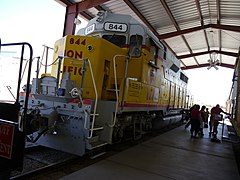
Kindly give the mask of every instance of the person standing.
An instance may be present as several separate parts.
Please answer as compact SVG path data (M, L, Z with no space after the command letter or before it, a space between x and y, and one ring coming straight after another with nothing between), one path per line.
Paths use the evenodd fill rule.
M197 138L197 135L199 131L201 118L201 114L199 110L200 110L200 106L199 105L195 105L192 111L191 112L191 128L190 130L191 134L191 138Z
M204 128L208 128L208 123L209 115L210 113L208 108L206 108L205 115L205 121L206 119L204 126Z
M221 113L223 113L229 115L230 115L230 114L224 111L220 108L219 104L216 105L216 106L211 109L211 118L210 116L211 125L213 129L213 136L212 140L215 141L219 141L219 139L217 139L217 135L218 131L217 130L219 122L220 121L222 120L222 116ZM211 130L210 128L210 134L209 134L211 137Z
M189 109L188 114L188 120L185 126L184 127L186 130L191 124L191 114L193 109L195 108L196 104L195 104Z
M206 119L205 110L206 106L202 106L200 112L201 113L200 124L199 133L200 137L203 137L204 136L203 131L204 125L206 121Z

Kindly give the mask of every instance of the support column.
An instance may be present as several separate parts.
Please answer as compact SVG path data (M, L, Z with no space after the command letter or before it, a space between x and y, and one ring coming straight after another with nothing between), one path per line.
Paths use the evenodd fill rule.
M77 4L69 6L66 7L65 23L64 24L63 36L70 35L74 35L75 33L76 25L74 23L75 18L77 18L78 14Z

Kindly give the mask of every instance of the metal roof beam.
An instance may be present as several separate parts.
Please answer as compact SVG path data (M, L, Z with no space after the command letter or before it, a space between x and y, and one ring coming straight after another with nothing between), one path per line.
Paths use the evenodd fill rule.
M190 52L190 54L194 54L193 53L192 49L191 49L189 44L188 43L186 39L183 35L181 35L183 39L183 40L188 48ZM199 64L196 58L195 57L194 55L193 57L194 59L197 64L198 66Z
M95 6L95 10L96 9L99 11L105 11L105 10L102 6L98 5L99 6Z
M221 15L220 10L220 1L218 0L216 0L217 16L217 24L220 24Z
M108 1L111 1L109 0L93 0L95 1L91 0L85 0L83 1L82 1L78 3L77 4L79 12L81 12L88 9L95 7L97 7L97 6L102 4Z
M198 68L209 67L209 63L205 63L207 64L193 65L180 68L183 70L195 69ZM222 63L218 64L217 65L217 66L229 68L234 69L235 67L235 65L228 64Z
M73 4L70 0L69 0L55 0L55 1L64 6L74 5Z
M175 27L179 32L180 28L177 23L172 13L171 12L171 11L168 6L165 0L160 0L160 1L163 6L165 10L172 22Z
M77 8L76 5L70 5L72 6L67 6L66 8L65 19L63 32L63 36L70 34L70 35L74 34L76 26L74 23L74 21L78 14L75 12L77 11L76 8Z
M194 27L192 28L181 30L173 32L160 35L159 36L160 39L165 39L170 38L181 35L197 31L209 28L212 28L226 30L235 32L239 32L240 34L240 26L223 25L219 24L209 24L207 25Z
M199 0L195 0L195 1L197 8L200 20L201 24L201 26L204 26L204 22L201 10L201 6L200 5ZM210 50L210 47L209 42L207 36L206 30L204 28L204 35L208 50Z
M206 54L215 52L216 53L230 56L237 57L238 55L238 53L230 52L226 51L212 50L210 51L205 51L196 53L188 54L177 56L178 59L190 58L191 57L198 56Z
M216 0L217 12L217 24L219 25L221 22L221 15L220 4L220 0ZM219 47L219 51L221 51L222 45L222 36L221 29L218 30L218 35ZM220 56L220 63L222 60L222 56Z
M167 4L165 0L160 0L160 1L162 4L166 12L174 25L178 32L179 30L180 32L180 28L172 13ZM185 35L181 35L182 38L189 50L192 55L192 48L191 50L190 46L187 41L185 37L183 36ZM199 64L196 58L194 57L195 62L199 65Z
M75 27L74 21L78 14L79 14L85 10L89 9L93 7L97 7L97 6L106 2L110 0L93 0L95 1L89 0L86 0L70 5L69 4L66 8L65 21L64 25L63 36L67 35L68 34L74 34L76 25ZM65 2L65 0L60 1L63 2Z
M130 0L123 0L129 7L130 8L131 8L134 13L141 19L154 34L154 35L158 37L159 35L155 28L151 25L147 19L143 16L141 12L139 12L139 11Z
M94 17L90 15L85 11L81 12L80 11L80 15L84 17L85 19L90 20L94 18ZM105 11L105 9L99 5L97 6L94 7L94 8L99 11Z
M91 20L93 17L84 11L82 12L78 13L86 19L89 20Z

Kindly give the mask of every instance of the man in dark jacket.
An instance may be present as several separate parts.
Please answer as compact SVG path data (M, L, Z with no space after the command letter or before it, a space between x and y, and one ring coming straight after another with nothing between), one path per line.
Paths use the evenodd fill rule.
M216 140L220 141L217 139L217 135L218 131L217 130L219 122L220 121L222 120L222 116L221 113L223 113L229 115L230 115L229 113L225 112L220 108L219 104L216 105L216 106L211 109L211 114L210 121L211 125L213 128L213 139L211 140ZM211 128L210 131L209 135L211 136Z

